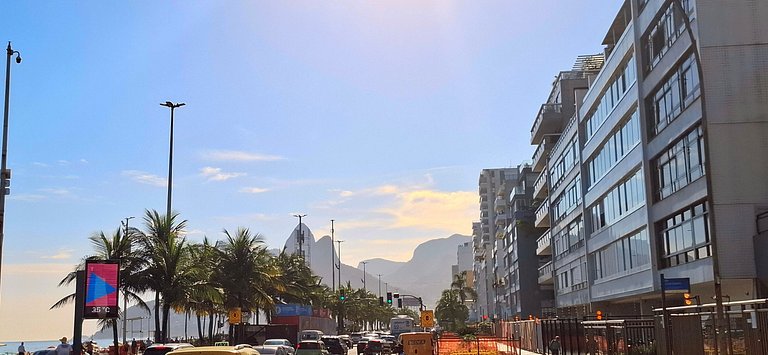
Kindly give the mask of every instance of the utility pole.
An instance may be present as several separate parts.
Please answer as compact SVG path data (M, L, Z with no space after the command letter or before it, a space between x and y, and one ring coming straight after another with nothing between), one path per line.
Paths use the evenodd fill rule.
M298 229L297 233L298 249L297 253L305 262L303 249L304 235L302 224L302 218L308 216L305 214L294 214L293 216L298 218Z
M382 296L381 289L381 278L382 274L377 274L378 278L378 296L380 297Z
M7 47L7 61L6 70L5 91L2 142L2 153L0 165L0 268L2 263L2 249L4 236L5 210L6 194L10 193L8 184L11 177L10 170L7 169L8 123L9 125L9 99L11 68L11 59L16 53L16 63L19 64L22 60L19 52L12 49L10 40Z
M127 300L126 293L124 292L123 299L124 303L123 308L123 330L122 334L123 338L123 343L125 344L127 340ZM126 217L121 223L124 228L124 238L127 238L128 234L128 226L129 220L136 217L130 216L132 217Z
M332 240L331 245L331 255L332 269L331 267L332 275L332 290L335 294L335 278L336 272L335 270L336 266L335 259L334 238L334 219L331 219L331 236Z
M339 290L341 290L342 286L341 266L342 265L341 256L341 251L340 246L342 242L345 242L342 240L337 240L336 243L338 244L338 248L339 260L338 264L339 280L338 279L339 285Z
M168 175L167 198L167 205L166 216L170 221L171 216L172 206L172 178L173 156L174 123L174 113L175 109L180 107L185 106L185 103L173 103L170 100L160 104L161 105L170 108L170 123L169 156L169 171Z
M363 270L363 283L364 289L367 293L366 281L367 277L366 276L366 264L369 262L363 261L362 260Z

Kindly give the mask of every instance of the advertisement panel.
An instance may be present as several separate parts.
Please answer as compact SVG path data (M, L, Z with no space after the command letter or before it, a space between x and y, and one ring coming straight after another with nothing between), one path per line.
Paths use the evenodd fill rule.
M91 319L118 318L118 292L120 284L119 276L120 264L118 260L86 260L85 266L86 276L84 312L84 319Z
M289 304L277 304L276 307L275 316L312 316L313 314L312 307L307 305Z

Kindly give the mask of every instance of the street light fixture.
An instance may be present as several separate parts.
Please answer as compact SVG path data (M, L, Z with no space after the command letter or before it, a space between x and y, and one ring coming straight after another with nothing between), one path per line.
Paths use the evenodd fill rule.
M304 234L302 224L302 218L307 216L307 214L294 214L293 216L298 218L298 224L297 239L299 247L298 250L298 254L303 260L304 258L303 246L304 238Z
M367 277L366 270L366 264L369 262L365 261L362 261L361 263L363 266L363 275L364 273L363 282L364 289L367 293L366 281Z
M6 69L5 92L3 128L2 143L2 153L0 165L0 268L2 264L2 250L4 234L4 217L6 195L10 192L8 189L8 184L10 181L10 170L7 170L7 158L9 111L10 71L11 57L16 53L16 63L21 63L22 59L19 51L13 50L9 40L7 48L7 60Z
M172 186L172 172L173 150L174 124L174 113L175 109L180 107L185 106L185 103L179 103L175 104L170 101L166 101L165 103L160 103L160 105L170 108L170 131L169 166L167 194L167 203L166 218L171 219L171 208Z
M335 292L335 274L336 276L335 268L336 262L335 264L334 236L334 231L335 233L334 226L334 219L331 219L331 240L332 238L331 247L331 255L332 269L331 267L332 275L332 291Z

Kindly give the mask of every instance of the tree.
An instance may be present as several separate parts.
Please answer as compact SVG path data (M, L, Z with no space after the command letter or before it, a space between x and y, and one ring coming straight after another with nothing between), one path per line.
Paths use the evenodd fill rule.
M453 282L451 284L451 289L458 291L458 296L463 304L467 299L475 300L477 297L477 292L471 287L467 285L466 275L466 271L462 271L462 272L454 276Z
M440 299L435 309L435 318L449 330L454 331L460 328L463 328L469 313L468 307L461 302L458 290L447 289L443 291Z

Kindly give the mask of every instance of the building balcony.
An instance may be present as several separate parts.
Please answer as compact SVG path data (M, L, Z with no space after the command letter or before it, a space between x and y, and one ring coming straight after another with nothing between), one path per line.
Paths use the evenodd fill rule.
M537 248L536 252L538 256L552 255L551 242L551 230L548 230L537 239Z
M549 155L560 136L558 135L545 135L535 151L532 157L533 161L532 170L536 172L543 170L546 166Z
M549 216L550 215L549 208L549 199L544 199L541 204L536 211L535 216L535 227L542 228L546 227L550 227L550 223Z
M507 206L507 202L504 198L503 196L497 196L494 202L495 207L497 211L505 209Z
M504 239L505 235L505 231L504 228L498 228L496 232L496 239Z
M508 214L505 212L500 212L496 214L495 221L497 226L500 226L505 227L506 225Z
M536 180L534 184L533 198L537 199L541 199L546 197L548 193L548 189L547 178L548 169L545 167L541 172Z
M525 189L521 186L515 186L510 193L509 197L511 201L520 198L524 198L525 196Z
M562 104L556 103L551 103L549 104L543 104L539 111L531 131L531 144L536 145L540 144L545 134L557 134L561 132L562 126Z
M554 265L552 261L550 261L540 267L538 271L538 284L553 284L553 277Z

